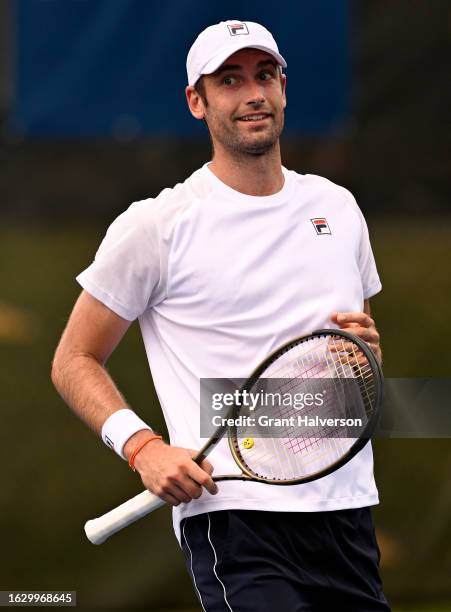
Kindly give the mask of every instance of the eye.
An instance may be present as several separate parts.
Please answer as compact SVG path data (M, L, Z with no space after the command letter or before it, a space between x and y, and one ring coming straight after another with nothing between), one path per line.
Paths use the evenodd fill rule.
M274 72L270 70L264 70L259 73L259 77L260 79L265 81L274 78Z
M222 81L224 85L228 85L229 86L234 85L236 84L238 80L236 77L232 76L225 76Z

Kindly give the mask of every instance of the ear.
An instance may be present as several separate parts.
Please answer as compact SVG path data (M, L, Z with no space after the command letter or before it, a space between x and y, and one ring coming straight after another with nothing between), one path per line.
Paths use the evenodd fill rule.
M284 108L285 108L287 104L286 95L286 91L287 77L285 74L281 73L281 82L283 97L283 104Z
M194 86L186 86L185 92L189 109L191 113L195 118L200 120L204 119L205 113L205 109L204 104L199 94L195 89Z

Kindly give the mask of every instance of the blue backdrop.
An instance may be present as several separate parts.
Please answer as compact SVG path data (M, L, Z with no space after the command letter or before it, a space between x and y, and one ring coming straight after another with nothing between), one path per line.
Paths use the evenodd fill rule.
M288 131L307 134L321 134L341 129L349 117L351 68L350 63L350 8L348 0L303 0L275 2L245 3L241 0L215 3L203 0L168 0L164 2L149 0L18 0L14 3L15 37L15 97L11 119L13 129L25 135L37 137L115 137L126 138L135 136L190 135L202 132L202 126L189 115L184 96L186 54L193 40L204 27L221 20L232 19L258 21L270 29L288 63L286 127Z

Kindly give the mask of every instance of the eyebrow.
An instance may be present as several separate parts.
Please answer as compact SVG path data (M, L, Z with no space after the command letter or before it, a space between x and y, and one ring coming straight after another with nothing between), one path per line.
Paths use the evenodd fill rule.
M237 70L241 70L243 69L242 65L234 64L224 64L216 70L211 76L217 76L226 71ZM268 59L266 60L262 60L257 63L257 68L262 68L271 65L277 69L278 64L274 60Z

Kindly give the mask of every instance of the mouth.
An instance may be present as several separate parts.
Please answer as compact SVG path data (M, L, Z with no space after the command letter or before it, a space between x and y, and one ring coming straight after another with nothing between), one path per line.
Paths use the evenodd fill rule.
M265 121L271 118L273 114L267 113L251 113L247 114L237 118L237 121L252 123L260 123Z

